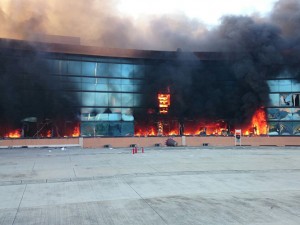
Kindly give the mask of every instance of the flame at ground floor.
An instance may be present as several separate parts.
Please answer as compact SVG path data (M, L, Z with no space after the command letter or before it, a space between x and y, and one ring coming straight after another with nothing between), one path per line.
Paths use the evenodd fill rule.
M235 129L240 129L243 136L274 135L300 135L300 122L278 121L267 121L265 109L260 107L255 112L249 122L238 124L230 122L230 120L205 120L200 118L196 119L184 119L180 120L174 117L173 118L168 115L152 115L145 119L145 117L140 118L138 117L129 121L122 120L118 121L83 121L79 122L71 121L64 121L60 123L49 120L42 121L38 121L32 118L25 121L17 127L1 125L0 130L0 138L40 138L71 137L77 137L81 136L85 137L94 136L145 136L229 136L234 135Z
M268 128L266 118L266 114L264 108L259 108L254 114L250 122L241 124L232 124L228 121L224 120L218 120L212 121L201 119L188 119L179 121L175 118L164 117L154 118L150 119L146 121L138 121L135 126L135 136L165 136L188 135L194 136L196 135L205 136L209 135L220 136L229 136L234 134L234 129L241 129L243 135L249 136L258 135L266 135L268 132Z

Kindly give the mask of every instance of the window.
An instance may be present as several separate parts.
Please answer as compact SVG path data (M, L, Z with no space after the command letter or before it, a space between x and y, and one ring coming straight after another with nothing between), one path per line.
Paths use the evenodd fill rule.
M122 106L121 102L122 100L121 95L122 97L121 93L110 93L108 94L109 96L109 106L112 107L119 107L117 106L121 107Z
M292 91L295 92L295 91L298 92L300 91L300 83L294 80L292 82Z
M81 62L75 61L69 61L68 66L68 74L75 75L81 75Z
M138 107L139 106L140 106L142 99L142 95L140 94L134 94L134 106Z
M279 106L279 101L280 97L279 94L270 94L269 97L270 97L270 101L269 106Z
M95 76L96 68L96 63L88 62L82 62L82 75L87 76Z
M268 80L267 82L269 86L270 90L270 92L278 92L279 90L278 84L278 80Z
M120 77L122 76L121 71L121 64L109 64L108 76L109 75L111 77Z
M99 76L108 76L108 64L104 63L97 63L96 75Z
M109 97L108 93L95 93L95 106L108 107L108 95Z
M286 92L291 92L292 88L292 84L291 80L279 80L279 91Z
M300 93L282 93L284 94L280 94L280 106L295 107L299 107L300 105Z
M133 98L133 94L127 94L123 93L122 96L122 106L125 107L132 107L134 104Z
M134 73L134 69L133 65L127 64L123 64L122 67L122 77L127 78L132 78Z

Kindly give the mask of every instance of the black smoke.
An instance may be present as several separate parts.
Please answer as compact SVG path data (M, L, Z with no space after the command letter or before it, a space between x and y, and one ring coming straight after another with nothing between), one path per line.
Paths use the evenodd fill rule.
M28 131L26 135L32 136L45 124L47 124L47 129L52 129L55 136L59 136L64 135L65 121L76 121L78 116L77 110L74 106L79 105L77 96L71 92L62 91L62 88L67 90L73 88L68 84L62 87L59 76L50 75L50 69L49 65L45 59L47 55L29 44L22 43L20 47L27 50L18 50L18 43L11 41L7 41L1 40L0 63L0 123L2 127L0 136L2 136L10 130L20 128L25 125ZM27 118L36 118L35 122Z
M232 124L247 124L257 109L269 105L269 89L267 79L274 79L287 70L292 78L300 79L300 57L300 2L296 0L287 1L278 1L269 17L265 18L258 18L246 16L224 16L220 25L207 32L197 39L203 51L212 52L220 52L221 60L215 61L203 60L193 65L180 57L174 62L162 63L149 71L145 102L149 102L148 107L157 109L157 101L155 97L157 92L164 92L168 86L172 97L170 112L176 118L201 118L208 121L213 120L225 120Z
M151 108L158 113L157 93L171 93L171 104L168 116L177 119L181 121L195 119L210 122L210 121L223 120L233 125L238 124L243 124L250 121L252 116L256 110L268 102L268 87L265 80L248 75L256 71L248 71L249 67L244 61L236 62L220 60L206 61L199 62L199 60L189 61L179 60L165 62L158 65L156 63L149 71L146 78L147 85L143 91L145 92L143 103L147 103L146 108ZM256 76L264 76L258 72ZM265 71L260 72L265 74Z
M270 22L276 26L281 30L281 36L284 42L284 47L283 45L284 51L285 65L287 66L287 70L291 73L300 81L300 69L299 65L300 59L300 0L284 0L286 1L281 0L276 3L270 16Z

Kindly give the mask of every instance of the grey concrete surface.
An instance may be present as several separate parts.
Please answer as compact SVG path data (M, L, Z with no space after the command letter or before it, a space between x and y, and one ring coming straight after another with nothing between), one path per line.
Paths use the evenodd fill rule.
M152 225L175 225L210 224L217 225L221 224L248 225L300 225L300 148L294 147L279 148L263 147L258 148L244 147L221 148L205 147L197 148L177 147L175 148L147 148L144 153L132 155L130 149L93 149L67 148L63 150L59 148L7 149L0 149L0 224L7 225L57 225L95 225L99 224L110 225Z

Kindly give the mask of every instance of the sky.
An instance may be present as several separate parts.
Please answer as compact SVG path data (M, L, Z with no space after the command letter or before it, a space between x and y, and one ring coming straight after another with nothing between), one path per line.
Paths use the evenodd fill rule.
M277 1L275 0L205 0L120 0L120 3L118 4L118 8L120 12L131 16L137 19L142 15L147 15L176 14L184 14L189 17L197 19L209 26L219 25L220 19L223 15L250 15L258 13L261 17L267 14L272 10L273 4Z

